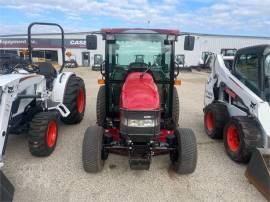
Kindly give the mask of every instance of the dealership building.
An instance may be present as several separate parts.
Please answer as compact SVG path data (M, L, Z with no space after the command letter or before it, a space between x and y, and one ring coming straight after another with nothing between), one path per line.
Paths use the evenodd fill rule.
M263 44L270 44L270 37L237 36L227 35L216 35L193 33L191 34L195 36L195 47L194 51L183 51L184 43L184 36L179 36L176 45L176 55L180 54L184 54L185 56L186 65L197 65L203 52L209 52L220 53L221 49L226 48L237 49L249 46ZM65 43L66 53L69 52L66 56L66 60L75 60L79 66L91 67L94 63L95 55L101 54L104 59L105 45L102 36L98 35L98 49L90 51L86 49L86 35L90 34L86 32L80 32L76 33L65 33ZM33 61L48 61L53 63L62 64L62 54L60 46L61 42L61 37L57 34L36 34L32 36L33 51ZM27 47L27 35L0 35L0 53L15 53L24 57Z
M99 42L98 46L98 50L92 51L86 50L86 35L90 33L65 33L65 46L66 52L65 59L68 60L74 59L73 60L77 61L79 66L91 66L94 62L94 55L99 54L104 55L104 43L101 36L98 36L98 40ZM32 42L33 52L32 56L34 61L48 61L53 63L57 63L62 65L62 60L61 39L59 34L36 34L32 36ZM27 49L27 35L5 35L0 37L0 53L15 53L23 57L26 49Z

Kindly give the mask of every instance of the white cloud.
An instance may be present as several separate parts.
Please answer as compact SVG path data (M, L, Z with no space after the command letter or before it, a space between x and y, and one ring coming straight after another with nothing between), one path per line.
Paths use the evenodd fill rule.
M116 20L120 20L135 26L147 26L147 22L150 21L150 26L157 27L172 27L179 28L183 27L187 31L219 32L229 33L250 34L270 35L269 23L270 19L270 11L269 13L270 4L270 0L247 0L243 1L233 0L224 0L218 1L208 0L204 1L200 0L162 0L162 2L145 0L104 0L100 1L94 0L71 0L67 1L59 0L28 0L24 1L16 0L4 1L6 0L0 0L0 6L14 9L23 10L27 14L30 10L33 18L36 19L46 16L42 14L47 11L54 12L60 12L65 15L67 20L66 24L68 25L68 21L83 21L81 15L93 17L98 17L101 21L103 16ZM201 8L197 6L193 9L185 10L187 4L191 4L190 2L201 4Z

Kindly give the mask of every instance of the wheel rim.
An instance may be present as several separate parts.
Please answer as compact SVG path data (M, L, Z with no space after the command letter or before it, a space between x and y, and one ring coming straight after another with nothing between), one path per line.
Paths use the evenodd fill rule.
M84 111L85 105L85 96L83 88L80 88L79 93L77 100L77 102L78 112L81 113Z
M47 132L47 139L46 137L48 147L50 147L50 148L54 146L56 142L57 136L57 124L55 120L51 121L50 121L48 125Z
M227 140L228 146L231 151L236 152L238 151L240 145L240 141L238 131L236 127L237 126L232 125L230 126L229 127L227 131Z
M214 120L213 113L212 112L208 112L206 115L206 119L205 123L206 121L206 126L208 131L211 132L214 130Z

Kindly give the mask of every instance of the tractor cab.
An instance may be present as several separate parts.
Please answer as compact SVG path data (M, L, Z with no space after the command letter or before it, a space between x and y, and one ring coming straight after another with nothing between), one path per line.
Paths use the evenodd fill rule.
M260 45L256 46L244 48L237 51L232 72L235 76L251 90L260 97L264 100L270 102L270 45Z
M174 50L175 42L177 39L178 32L174 30L159 31L151 30L102 30L101 32L105 41L106 46L105 59L105 64L102 69L101 72L105 80L106 98L106 124L104 123L101 125L119 125L119 119L121 108L121 99L120 101L122 87L129 75L134 72L141 72L141 81L147 77L149 73L152 77L157 88L160 98L160 109L163 120L169 120L171 118L172 110L172 105L174 81L179 73L175 71Z
M231 70L233 65L234 57L237 51L237 49L227 48L223 48L220 53L222 56L226 67L230 70Z
M97 172L101 170L109 153L124 153L129 156L129 164L132 169L149 169L151 161L151 157L155 155L170 153L171 159L178 173L190 173L195 170L197 157L196 140L192 130L188 129L180 129L178 124L179 118L179 98L175 84L181 83L176 79L179 73L179 69L175 69L175 43L179 34L178 30L138 29L103 29L100 33L105 41L105 61L101 69L103 79L98 81L101 84L105 84L100 87L97 97L96 113L97 119L97 125L88 128L85 134L83 148L83 157L84 169L88 172ZM97 49L97 35L89 35L87 38L87 49ZM194 37L186 36L185 47L186 50L192 50L194 45ZM181 163L182 155L188 156L189 160Z

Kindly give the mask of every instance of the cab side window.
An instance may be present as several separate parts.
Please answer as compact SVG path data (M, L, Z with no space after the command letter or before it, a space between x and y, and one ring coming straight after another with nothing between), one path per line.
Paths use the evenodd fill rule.
M235 66L235 76L249 88L255 93L258 95L260 94L259 81L259 60L257 55L255 54L243 54L238 57Z

